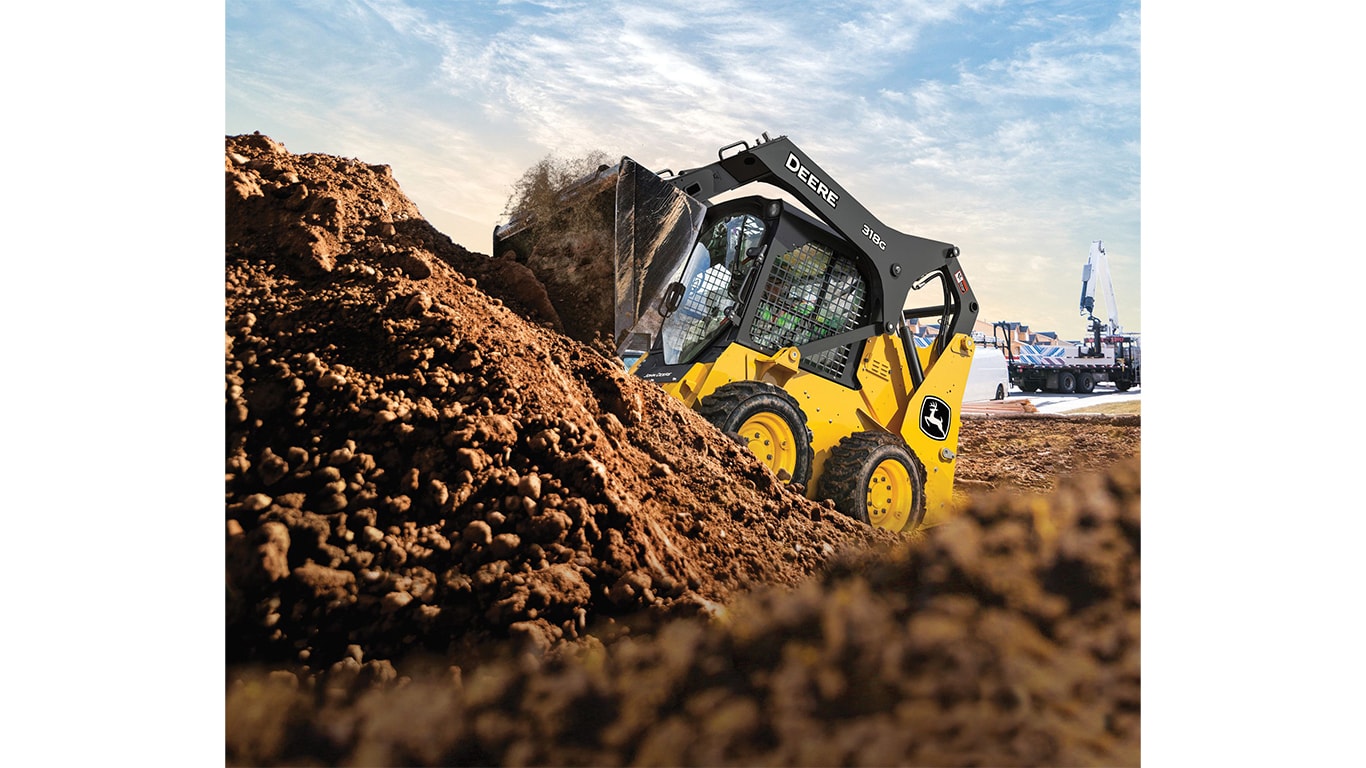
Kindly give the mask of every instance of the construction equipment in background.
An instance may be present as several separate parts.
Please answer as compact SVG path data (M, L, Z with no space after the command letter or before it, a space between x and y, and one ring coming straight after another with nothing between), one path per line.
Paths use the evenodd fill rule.
M1087 261L1083 268L1080 312L1088 318L1088 334L1081 343L1073 345L1020 345L1018 355L1012 354L1010 343L1005 344L1008 356L1011 383L1027 393L1041 391L1090 394L1100 382L1111 382L1120 393L1141 384L1141 351L1139 335L1122 333L1107 256L1102 240L1092 241ZM1095 294L1098 287L1104 292L1109 312L1107 323L1095 317ZM1009 323L993 323L994 333L1001 329L1009 340Z
M1102 329L1107 336L1116 336L1122 333L1118 318L1117 305L1106 252L1102 241L1098 240L1092 242L1088 257L1082 272L1082 287L1080 303L1080 313L1089 319L1093 332L1100 333L1094 326L1099 322L1094 313L1097 286L1102 286L1109 314L1109 324Z
M810 499L831 499L842 513L876 526L906 532L950 512L962 397L974 351L971 333L979 308L951 243L904 234L882 223L789 139L764 136L752 144L743 140L720 148L717 161L697 169L656 174L627 157L576 182L559 196L555 210L519 210L493 233L493 255L516 258L538 274L568 334L584 341L607 338L633 374L656 383L725 432L737 437L783 481L800 486ZM942 330L935 344L917 349L905 320L937 317ZM751 184L768 184L800 200L800 205L758 195L716 199Z

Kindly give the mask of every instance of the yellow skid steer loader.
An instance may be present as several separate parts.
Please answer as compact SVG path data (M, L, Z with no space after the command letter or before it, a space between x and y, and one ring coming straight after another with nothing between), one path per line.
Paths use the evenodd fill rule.
M951 244L900 233L879 221L786 137L722 146L716 162L689 171L654 173L627 157L574 183L560 194L561 212L521 211L493 231L494 256L510 256L529 266L544 284L568 334L579 339L609 338L633 375L655 382L724 431L738 438L785 482L799 485L810 499L831 499L840 511L863 522L900 532L936 522L951 506L962 396L974 351L972 331L979 308ZM730 191L759 182L781 189L802 205L756 195L712 202ZM938 318L940 334L932 344L919 348L907 327L907 319Z

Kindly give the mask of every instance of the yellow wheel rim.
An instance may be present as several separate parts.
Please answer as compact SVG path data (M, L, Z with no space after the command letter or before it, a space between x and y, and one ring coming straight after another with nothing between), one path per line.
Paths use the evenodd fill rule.
M781 416L770 412L761 412L752 416L741 425L738 433L746 442L751 452L777 474L781 470L785 472L785 482L790 482L795 471L797 452L793 433Z
M914 490L909 472L903 463L894 459L887 459L878 464L868 481L866 505L870 523L874 526L900 532L908 523L911 515Z

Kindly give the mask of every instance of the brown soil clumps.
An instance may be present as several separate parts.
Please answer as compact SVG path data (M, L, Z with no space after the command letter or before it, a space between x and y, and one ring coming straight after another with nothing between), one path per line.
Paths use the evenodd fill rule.
M1054 491L1059 479L1072 475L1103 470L1120 461L1139 455L1141 428L1139 416L1074 415L1037 415L1000 417L965 417L960 430L956 490L979 492L984 489L1006 488L1038 492Z

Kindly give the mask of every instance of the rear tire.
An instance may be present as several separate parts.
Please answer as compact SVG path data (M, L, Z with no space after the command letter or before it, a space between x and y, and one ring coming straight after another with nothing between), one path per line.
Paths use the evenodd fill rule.
M897 532L910 532L920 525L925 513L925 471L920 461L898 436L883 432L860 432L845 437L833 448L825 464L821 481L821 496L832 500L839 511L858 521Z
M995 400L1003 401L1006 397L1006 391L1004 385L998 384L996 392Z
M1072 373L1068 372L1059 373L1058 382L1058 392L1065 394L1070 394L1076 392L1076 378Z
M1085 394L1089 394L1093 392L1095 388L1095 381L1092 375L1088 373L1081 373L1077 380L1077 391Z
M809 481L813 462L812 436L807 424L807 419L796 399L785 391L770 384L745 381L723 385L696 405L697 412L720 430L736 439L776 474L786 473L789 482L805 486Z

